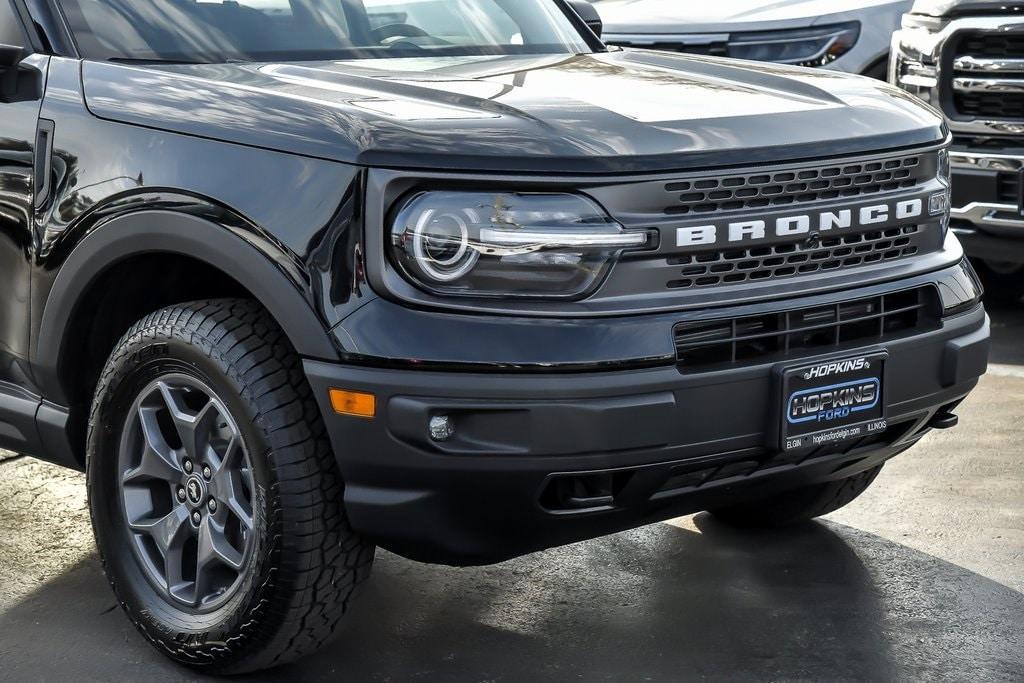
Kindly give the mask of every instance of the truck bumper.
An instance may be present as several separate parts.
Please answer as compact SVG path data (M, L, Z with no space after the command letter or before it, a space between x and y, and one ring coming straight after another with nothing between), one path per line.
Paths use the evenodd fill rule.
M955 147L950 154L953 171L953 198L952 225L966 252L970 257L986 260L1024 264L1024 149L1009 148L998 153Z
M929 331L884 343L785 359L785 365L883 350L888 352L885 399L888 429L852 442L785 452L780 447L776 429L781 393L775 381L778 360L686 374L674 365L602 372L542 373L420 370L390 367L362 367L306 361L305 370L323 412L346 488L345 502L353 527L386 549L417 560L458 565L488 564L545 548L590 538L807 484L846 477L880 463L913 445L970 392L987 367L989 328L986 312L977 304L940 319ZM375 394L377 414L372 420L335 414L328 396L332 387ZM449 415L456 432L444 442L430 438L430 418Z

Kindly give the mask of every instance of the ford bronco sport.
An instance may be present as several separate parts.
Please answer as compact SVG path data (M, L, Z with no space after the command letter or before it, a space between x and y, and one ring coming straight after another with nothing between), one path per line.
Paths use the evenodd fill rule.
M936 429L955 425L955 410L986 369L989 330L977 280L949 226L949 133L941 116L901 90L865 78L794 67L604 47L592 6L545 0L0 0L0 446L86 471L91 512L102 563L120 604L145 637L173 659L208 671L246 672L279 664L319 648L342 617L378 546L417 560L458 565L489 563L701 510L746 527L780 525L823 515L851 501L873 481L885 462Z

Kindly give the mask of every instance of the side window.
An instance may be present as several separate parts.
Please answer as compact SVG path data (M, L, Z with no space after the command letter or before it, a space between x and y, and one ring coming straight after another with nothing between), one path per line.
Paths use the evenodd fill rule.
M13 0L0 0L0 44L20 46L24 46L26 41L20 20L12 4Z

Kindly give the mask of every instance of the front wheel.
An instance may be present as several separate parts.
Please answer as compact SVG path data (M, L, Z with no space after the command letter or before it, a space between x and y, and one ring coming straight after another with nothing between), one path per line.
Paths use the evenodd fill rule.
M295 352L270 316L252 301L224 300L179 305L155 313L138 322L121 340L106 365L97 388L89 424L87 462L90 510L104 569L122 607L139 630L157 648L176 661L213 672L242 673L279 665L320 648L346 610L353 589L368 575L374 550L351 529L342 506L342 484L318 409Z
M874 481L882 469L882 464L873 468L844 479L807 486L753 501L710 511L717 519L731 525L744 528L769 528L785 526L805 521L831 513L847 505L864 492Z

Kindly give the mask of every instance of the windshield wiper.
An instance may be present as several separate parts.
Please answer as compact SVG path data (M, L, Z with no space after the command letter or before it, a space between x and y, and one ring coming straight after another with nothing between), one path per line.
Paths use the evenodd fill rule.
M231 58L227 59L188 59L172 57L111 57L106 60L124 64L125 65L218 65L218 63L249 63L246 59Z
M110 62L132 64L161 64L184 65L196 65L207 64L208 62L184 59L166 58L155 57L151 58L112 57L105 60Z

